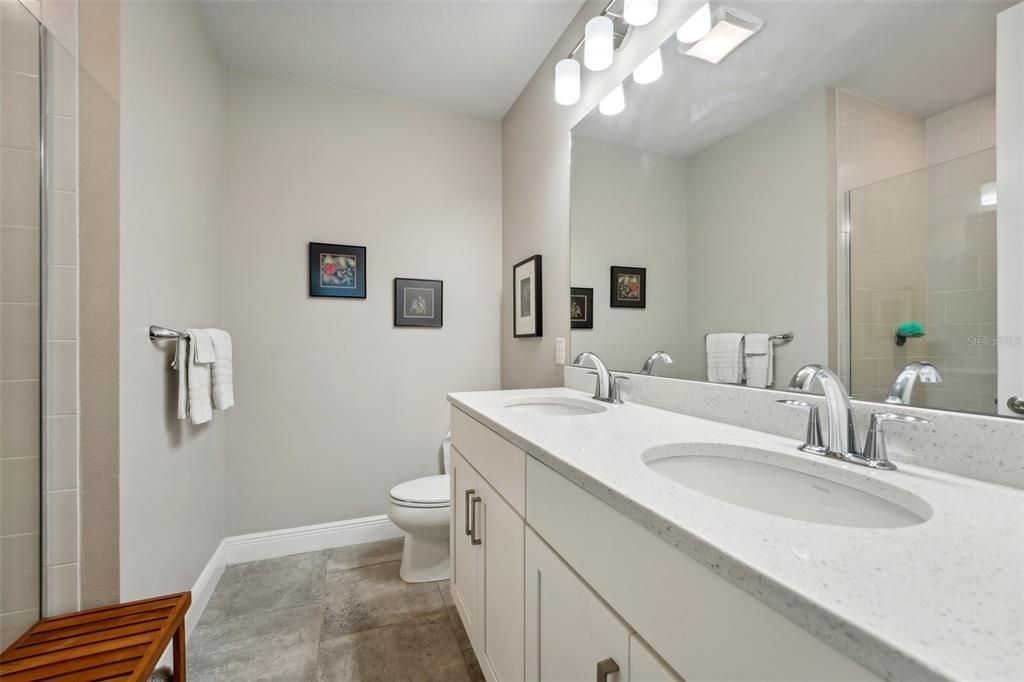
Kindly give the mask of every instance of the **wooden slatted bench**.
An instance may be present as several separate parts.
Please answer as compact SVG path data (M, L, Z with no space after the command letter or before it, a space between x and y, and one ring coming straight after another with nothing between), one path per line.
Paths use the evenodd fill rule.
M185 630L185 615L191 603L190 592L185 592L150 599L98 608L41 620L0 654L0 679L4 682L24 682L42 680L56 680L82 682L101 680L129 680L133 682L146 682L173 637L174 681L186 681Z

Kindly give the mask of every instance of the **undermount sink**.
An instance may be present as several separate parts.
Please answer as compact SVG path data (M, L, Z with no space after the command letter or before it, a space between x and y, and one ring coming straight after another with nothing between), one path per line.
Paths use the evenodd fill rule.
M593 401L557 396L530 396L508 400L504 403L504 407L514 411L547 416L577 416L593 414L604 412L606 408Z
M894 485L837 467L828 462L812 462L766 450L720 443L678 443L651 448L643 452L643 460L648 467L681 486L735 505L786 518L839 526L874 528L897 528L919 524L931 517L931 507L922 499Z

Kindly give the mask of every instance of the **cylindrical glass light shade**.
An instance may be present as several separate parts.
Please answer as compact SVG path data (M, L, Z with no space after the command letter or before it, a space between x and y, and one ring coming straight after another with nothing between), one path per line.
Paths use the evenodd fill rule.
M584 50L584 63L589 70L596 71L601 71L612 65L614 48L613 23L608 16L598 16L589 20L585 27Z
M642 26L647 24L654 19L657 13L658 5L658 0L624 0L623 18L629 24L633 26Z
M633 72L633 78L636 83L641 84L649 84L659 79L663 73L663 67L660 46L640 64Z
M622 112L625 108L624 91L621 82L604 98L601 101L599 105L599 112L605 115L615 115Z
M697 42L703 38L711 29L711 9L709 3L705 3L677 30L676 37L679 42L685 44L692 44Z
M580 98L580 65L574 58L568 58L557 62L555 70L555 99L557 103L565 106L572 105L578 102Z

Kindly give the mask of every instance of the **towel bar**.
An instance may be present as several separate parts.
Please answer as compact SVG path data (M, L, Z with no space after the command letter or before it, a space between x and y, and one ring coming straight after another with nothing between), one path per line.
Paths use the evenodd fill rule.
M152 341L163 340L179 339L183 337L185 333L165 327L154 325L149 326L149 336Z
M793 332L786 332L781 334L777 334L769 336L769 340L776 343L787 343L793 340L794 336ZM709 332L704 335L705 341L708 335L715 332Z

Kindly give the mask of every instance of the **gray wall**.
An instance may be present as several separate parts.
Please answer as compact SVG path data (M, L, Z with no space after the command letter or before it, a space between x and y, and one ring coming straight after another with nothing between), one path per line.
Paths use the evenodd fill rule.
M221 267L225 117L225 71L207 38L196 4L180 2L125 2L122 17L120 340L120 534L121 600L126 600L190 588L225 534L224 414L216 412L213 423L192 427L176 420L175 379L169 368L173 348L148 341L147 328L152 323L175 327L223 327Z
M236 407L228 412L227 462L228 535L384 514L390 487L409 478L440 473L439 448L448 425L447 391L497 388L499 381L501 179L499 122L425 108L400 101L232 69L229 74L226 220L224 238L225 327L235 336ZM368 248L367 300L311 298L307 295L307 245L308 241L361 245ZM438 329L392 328L392 280L395 276L444 279L444 328Z

